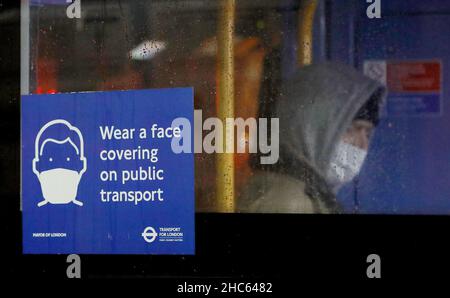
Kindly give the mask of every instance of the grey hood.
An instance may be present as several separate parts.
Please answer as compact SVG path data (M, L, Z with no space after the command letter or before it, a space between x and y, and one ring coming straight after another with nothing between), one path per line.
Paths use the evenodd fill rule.
M369 99L376 95L380 96L380 101L384 101L385 89L380 83L365 76L349 66L331 63L324 63L307 66L297 70L282 89L282 94L276 108L276 117L280 118L280 166L284 167L286 172L295 173L299 166L304 165L324 180L329 166L331 155L339 139L350 126L357 113Z

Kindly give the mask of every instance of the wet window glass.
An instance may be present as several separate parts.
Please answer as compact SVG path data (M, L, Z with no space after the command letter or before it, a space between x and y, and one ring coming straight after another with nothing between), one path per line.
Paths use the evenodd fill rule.
M80 15L63 0L30 0L29 11L21 30L26 42L22 46L22 94L34 94L186 87L194 87L194 109L201 112L201 123L211 117L250 120L233 126L235 148L244 148L246 152L218 153L201 152L195 154L195 198L197 212L444 214L450 213L450 166L450 137L444 133L450 122L447 100L449 46L448 33L450 21L448 1L383 1L382 9L365 1L264 0L260 1L190 0L120 1L82 1ZM210 131L204 128L199 136L203 141Z

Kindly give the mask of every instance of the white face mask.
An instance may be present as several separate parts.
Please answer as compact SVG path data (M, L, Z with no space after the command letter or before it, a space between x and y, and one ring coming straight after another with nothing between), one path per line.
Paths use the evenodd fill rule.
M326 180L333 189L336 193L342 185L350 181L359 173L368 152L355 146L354 146L342 141L340 141L337 145L334 152L331 157L329 169L328 170Z
M38 176L41 185L43 196L46 202L54 204L66 204L72 202L77 202L76 200L78 185L82 176L76 171L60 168L50 170L41 172Z

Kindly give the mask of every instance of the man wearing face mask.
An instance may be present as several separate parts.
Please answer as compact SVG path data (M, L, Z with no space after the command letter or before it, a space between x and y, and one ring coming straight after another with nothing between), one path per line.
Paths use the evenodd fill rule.
M373 129L378 123L380 106L385 96L385 88L377 82L361 74L349 66L331 63L326 63L303 67L298 70L282 89L282 94L277 103L275 114L280 120L280 158L277 164L256 171L247 186L238 199L237 208L238 212L281 213L339 213L341 210L336 200L336 193L342 185L352 180L359 172L365 159Z
M57 119L49 122L42 127L38 133L35 140L35 157L32 162L33 170L37 177L40 183L44 200L38 203L38 207L44 206L48 203L55 204L63 204L74 203L75 205L82 206L82 202L76 199L79 181L87 168L87 162L84 153L84 144L83 137L79 129L73 126L65 120L61 119Z

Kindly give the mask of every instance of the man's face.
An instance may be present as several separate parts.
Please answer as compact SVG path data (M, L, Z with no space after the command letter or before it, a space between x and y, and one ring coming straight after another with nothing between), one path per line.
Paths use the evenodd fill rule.
M54 142L47 142L44 146L42 152L39 163L39 172L41 172L57 168L62 168L76 171L80 172L83 166L83 165L78 154L77 155L77 150L70 142L66 142L62 144L58 144Z
M362 120L356 120L352 122L350 127L344 134L342 137L342 141L346 143L350 144L363 150L367 151L369 147L370 141L374 127L374 126L370 121Z

